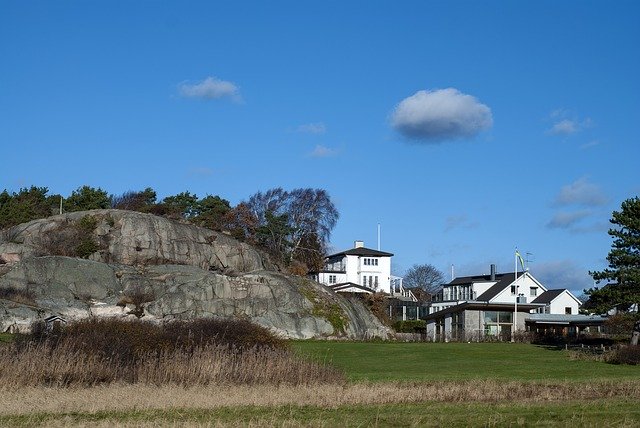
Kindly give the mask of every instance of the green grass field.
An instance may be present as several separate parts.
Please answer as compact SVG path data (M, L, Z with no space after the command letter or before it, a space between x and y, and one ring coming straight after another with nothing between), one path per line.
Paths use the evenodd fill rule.
M24 412L24 398L13 404L10 394L5 401L15 407L0 405L0 426L150 426L165 425L196 426L338 426L352 427L372 426L391 427L453 426L640 426L640 366L613 365L593 360L573 360L568 351L526 344L496 343L431 343L292 341L291 345L298 354L334 365L344 371L349 383L333 385L329 392L322 392L323 385L311 385L308 393L298 389L291 401L259 404L247 397L245 392L235 393L222 385L193 394L197 397L210 397L212 405L196 405L193 399L178 405L176 399L187 392L178 387L172 392L151 386L143 392L132 394L131 405L123 405L123 394L129 393L126 386L88 388L81 393L87 404L77 404L77 390L57 389L37 388L21 392L34 409ZM45 410L39 405L53 399L79 406L74 410L56 405ZM216 405L218 394L235 397L233 404ZM258 397L278 396L279 392L267 385L267 390L257 393ZM345 402L336 399L340 394L362 400ZM101 403L115 400L113 404L97 409L93 402ZM10 335L0 335L0 342L11 340ZM311 402L297 401L299 397L312 397ZM17 409L2 412L2 407ZM436 394L440 389L450 394Z
M597 361L571 360L567 351L527 344L511 343L423 343L296 341L291 344L300 354L326 361L342 369L351 381L451 381L477 379L497 379L527 381L556 381L587 382L597 380L640 379L640 366L615 365Z

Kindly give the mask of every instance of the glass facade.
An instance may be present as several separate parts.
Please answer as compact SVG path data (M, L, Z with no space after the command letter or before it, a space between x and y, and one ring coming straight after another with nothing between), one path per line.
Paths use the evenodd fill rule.
M485 335L497 336L510 334L511 332L513 320L513 313L505 311L484 311L484 331Z

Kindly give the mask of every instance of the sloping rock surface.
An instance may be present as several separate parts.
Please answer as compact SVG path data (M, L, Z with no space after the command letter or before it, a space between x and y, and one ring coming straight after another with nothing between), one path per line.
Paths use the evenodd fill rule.
M141 213L115 210L98 210L51 217L15 227L0 237L0 308L0 331L26 331L33 321L55 314L69 320L92 316L142 317L153 320L187 319L197 317L239 317L251 320L287 338L349 337L354 338L387 337L389 332L359 301L346 299L321 285L306 279L283 274L262 254L250 246L221 233ZM47 254L53 241L60 245L58 237L86 216L95 218L92 238L100 248L86 259Z

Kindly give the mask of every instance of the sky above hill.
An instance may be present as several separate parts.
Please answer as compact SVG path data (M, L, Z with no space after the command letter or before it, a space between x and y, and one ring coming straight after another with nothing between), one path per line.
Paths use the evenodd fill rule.
M592 283L587 271L604 268L611 243L608 219L623 200L640 194L640 2L634 1L437 1L207 2L149 1L2 1L0 5L0 190L36 185L64 195L85 184L116 194L152 186L160 198L187 190L199 196L219 195L235 205L261 189L310 187L327 189L341 215L330 241L334 250L348 249L359 239L372 249L377 247L377 224L381 225L381 250L394 252L394 271L399 273L417 263L432 263L449 277L452 263L457 276L488 273L490 263L497 263L499 272L513 271L514 249L530 254L529 270L550 288L566 287L578 293Z

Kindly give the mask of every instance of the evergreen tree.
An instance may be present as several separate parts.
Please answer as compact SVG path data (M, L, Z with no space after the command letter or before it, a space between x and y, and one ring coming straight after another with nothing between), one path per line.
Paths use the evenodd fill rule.
M614 211L610 222L615 225L608 233L614 238L607 259L609 267L601 271L588 272L599 283L603 281L609 282L604 287L600 288L595 287L586 291L591 301L591 305L594 309L603 311L617 305L626 310L632 305L640 302L640 199L637 197L623 201L621 211Z
M602 281L607 281L606 285L600 288L596 287L584 291L590 296L589 307L599 312L604 312L615 306L623 310L627 310L634 304L640 303L640 200L637 196L623 202L620 211L613 211L610 221L615 227L611 228L608 233L613 239L612 247L607 257L609 267L601 271L588 272L598 284Z
M60 199L59 195L47 196L48 188L32 186L29 188L23 188L16 192L10 193L5 189L0 195L0 229L6 228L33 220L48 217L54 213Z
M81 211L97 209L106 209L111 207L111 200L107 192L99 188L95 188L85 185L73 191L71 195L65 200L64 207L64 211L69 212Z

